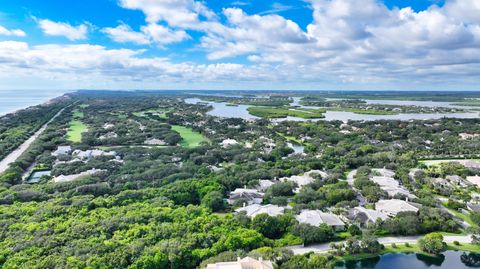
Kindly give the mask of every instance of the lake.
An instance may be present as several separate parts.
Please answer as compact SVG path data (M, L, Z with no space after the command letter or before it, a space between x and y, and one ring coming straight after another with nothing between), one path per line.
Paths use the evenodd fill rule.
M0 116L17 111L17 110L41 104L51 99L59 96L63 94L68 91L58 90L0 90Z
M312 121L325 120L329 121L338 120L345 122L349 120L363 121L384 120L401 120L405 121L410 120L421 120L440 119L445 117L454 118L479 118L479 112L449 113L405 113L394 115L377 115L357 114L352 112L336 111L327 111L324 115L325 119L317 119L315 120L290 117L272 120L279 122L288 120L295 121ZM219 102L205 102L198 98L187 98L184 102L191 104L196 104L200 102L206 103L214 108L207 113L212 116L223 117L229 117L247 119L255 119L259 118L249 114L247 109L251 106L247 105L228 106L227 103ZM292 105L298 105L299 98L295 97Z
M413 269L425 269L429 268L444 269L455 269L480 268L480 254L460 251L447 251L437 257L433 257L412 253L396 253L383 255L379 257L360 260L358 261L347 262L346 264L341 264L335 267L335 269L406 269L404 268Z

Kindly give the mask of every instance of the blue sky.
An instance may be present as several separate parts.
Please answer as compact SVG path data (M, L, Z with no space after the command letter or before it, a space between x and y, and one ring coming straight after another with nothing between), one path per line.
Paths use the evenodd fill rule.
M476 0L282 0L231 0L227 1L165 0L44 0L40 1L20 0L12 1L0 0L0 81L0 89L77 89L81 88L92 89L310 89L439 90L480 90L480 1Z

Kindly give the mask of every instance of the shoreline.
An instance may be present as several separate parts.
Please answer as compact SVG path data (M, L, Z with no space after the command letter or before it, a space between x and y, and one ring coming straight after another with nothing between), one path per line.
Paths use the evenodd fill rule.
M47 104L67 94L75 92L75 90L66 90L58 91L56 90L52 91L52 94L41 94L46 92L44 91L39 93L39 91L35 90L20 90L16 91L12 90L7 91L0 91L0 107L5 106L8 108L5 110L0 110L0 118L1 118L9 114L14 114L20 111L28 109L37 106ZM12 102L19 103L16 105L10 106L5 104L10 104L9 99L13 100ZM26 96L33 93L34 97L28 97ZM17 102L18 98L19 99L25 102ZM51 91L46 91L47 93Z
M385 245L385 249L378 253L374 254L367 253L363 253L352 255L347 254L342 256L335 256L336 263L357 262L365 259L369 259L389 254L409 254L413 253L433 257L437 257L438 255L431 254L420 250L417 244L409 244L408 248L405 244L397 244L397 246L393 247L390 245ZM474 253L480 253L480 245L476 245L469 243L461 243L460 245L456 245L452 243L447 243L447 247L446 251L462 251Z

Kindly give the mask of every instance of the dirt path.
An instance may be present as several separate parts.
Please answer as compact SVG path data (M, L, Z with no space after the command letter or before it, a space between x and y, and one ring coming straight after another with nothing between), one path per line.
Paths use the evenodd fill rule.
M0 174L4 172L9 166L9 165L17 160L31 145L45 130L49 124L59 116L66 108L63 108L56 114L46 123L36 132L28 139L15 150L12 152L2 160L0 162Z

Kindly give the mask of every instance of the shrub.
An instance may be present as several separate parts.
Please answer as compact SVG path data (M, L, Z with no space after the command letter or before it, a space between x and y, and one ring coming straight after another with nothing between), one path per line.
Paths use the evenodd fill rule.
M446 245L444 241L443 240L443 236L439 233L431 233L426 235L418 241L419 246L421 250L431 254L435 254L436 255L446 250Z

